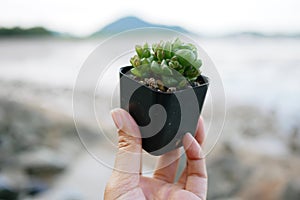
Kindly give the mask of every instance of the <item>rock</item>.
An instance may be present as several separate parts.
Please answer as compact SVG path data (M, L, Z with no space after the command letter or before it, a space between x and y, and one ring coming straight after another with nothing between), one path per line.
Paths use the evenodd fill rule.
M241 106L234 106L228 109L228 114L227 118L234 119L230 125L231 126L225 127L231 129L228 132L232 135L232 130L239 135L246 138L250 138L261 137L262 135L277 136L282 132L281 128L279 124L276 112L271 111L267 112L257 107L251 106L239 105Z
M31 180L23 190L25 194L31 196L35 196L47 190L48 189L48 185L44 182L40 180L36 179L32 179L34 180Z
M23 105L19 103L0 99L0 162L10 154L22 153L23 152L29 150L37 145L50 146L55 148L61 145L60 138L74 138L76 131L73 120L65 117L46 112L38 108L28 105Z
M145 80L146 84L152 88L156 88L157 87L156 80L153 78L145 78Z
M292 132L291 136L290 136L288 141L289 145L289 149L294 153L300 153L300 132L298 127L295 127Z
M61 172L66 168L67 164L67 160L57 152L54 151L47 148L41 148L43 149L31 150L33 151L24 152L23 154L19 155L19 160L20 164L25 170L28 174L38 176L50 176L50 177Z
M24 173L21 169L15 167L9 168L2 169L0 176L0 184L2 191L0 196L0 200L5 199L7 199L2 196L12 195L12 193L16 193L19 199L23 199L23 197L28 196L33 196L42 192L43 192L48 189L48 187L46 183L41 180L31 178L25 174Z
M273 158L288 156L290 152L286 144L280 138L267 135L264 135L260 137L251 138L235 139L236 144L235 145L236 152L240 153L241 155L244 154L246 155L248 153L254 155L260 156L275 157Z
M19 192L17 188L15 188L11 182L7 177L0 175L0 199L7 200L18 200L19 194Z
M41 139L41 133L45 133L44 129L41 127L48 123L47 122L44 117L40 113L35 110L30 110L30 108L15 102L6 101L1 99L0 102L0 114L1 112L0 121L0 140L2 144L0 147L1 153L5 152L9 154L23 151L37 144Z
M224 197L225 198L220 197L222 198L218 198L214 200L244 200L242 198L234 197L226 197L228 198Z
M84 199L84 195L82 193L75 190L67 190L63 193L65 194L62 194L64 200L82 200Z
M172 87L168 88L167 92L172 93L176 91L176 87Z
M243 186L244 181L246 177L250 175L250 170L240 162L238 158L232 154L226 153L219 158L208 164L208 199L230 198L234 196L238 191L240 191Z
M156 83L159 89L159 90L164 91L165 91L165 88L163 82L161 80L157 80Z
M299 178L297 179L290 180L286 186L286 187L283 191L281 198L281 199L294 200L299 200L300 198L300 180Z

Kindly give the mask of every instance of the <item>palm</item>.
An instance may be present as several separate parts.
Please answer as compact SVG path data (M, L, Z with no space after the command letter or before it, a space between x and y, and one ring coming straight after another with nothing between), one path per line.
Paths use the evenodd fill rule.
M195 139L190 135L187 134L184 138L183 142L187 158L187 164L178 181L174 183L180 155L178 149L172 151L161 156L158 161L157 166L152 178L143 176L140 174L141 168L141 142L139 138L139 132L137 127L132 127L135 129L129 130L120 128L119 133L119 151L116 157L115 168L105 190L105 199L125 199L175 199L173 200L181 199L202 199L202 200L206 198L207 185L207 177L205 165L205 160L202 158L200 145L202 144L205 136L204 132L203 123L200 117L195 135ZM130 131L131 135L125 134Z
M178 183L175 184L160 180L160 179L155 178L141 177L141 182L140 187L143 191L143 195L141 195L141 200L142 198L149 199L171 199L175 200L190 199L199 199L199 196L191 192L186 190L184 184Z

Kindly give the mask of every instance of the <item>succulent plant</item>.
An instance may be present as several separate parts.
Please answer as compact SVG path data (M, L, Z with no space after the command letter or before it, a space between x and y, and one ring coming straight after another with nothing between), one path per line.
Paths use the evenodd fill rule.
M192 44L188 43L184 43L177 38L172 42L169 41L156 43L152 45L152 48L149 47L148 43L146 43L142 46L137 44L135 47L136 54L130 59L130 63L131 63L133 67L130 72L137 77L142 79L145 78L149 78L153 77L160 81L167 87L176 87L177 89L181 89L187 87L190 82L194 82L201 73L200 68L203 62L198 57L197 52L197 48Z

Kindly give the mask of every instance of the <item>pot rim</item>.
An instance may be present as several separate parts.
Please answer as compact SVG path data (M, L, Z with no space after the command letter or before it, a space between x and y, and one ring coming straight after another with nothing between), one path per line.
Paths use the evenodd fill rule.
M142 86L147 88L157 93L159 93L167 95L171 95L175 93L180 93L186 91L184 90L192 89L196 89L204 86L208 86L210 82L210 81L209 77L203 75L199 75L198 77L202 77L205 82L206 83L200 84L202 85L191 87L193 88L188 88L169 93L155 90L151 88L146 86L147 85L142 84L135 80L130 78L130 77L126 76L128 75L124 73L123 70L127 68L133 68L133 66L124 66L119 69L119 73L123 76L123 75L127 77L133 81L134 81Z

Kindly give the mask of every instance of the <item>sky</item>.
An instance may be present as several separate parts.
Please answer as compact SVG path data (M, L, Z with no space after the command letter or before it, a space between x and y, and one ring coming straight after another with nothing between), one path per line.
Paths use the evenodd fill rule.
M99 0L0 0L0 26L10 27L15 26L27 27L38 26L43 26L55 31L65 32L80 36L88 35L96 31L115 20L125 16L132 15L136 16L148 22L170 25L178 25L197 33L209 33L213 34L226 33L241 31L255 31L267 33L291 33L300 32L300 0L194 0L174 1L153 0L149 1L135 0L107 0L103 1Z

